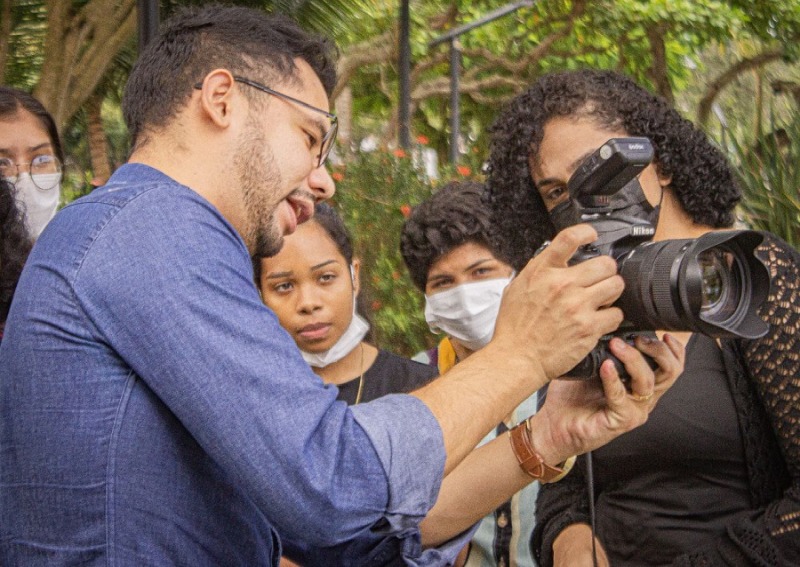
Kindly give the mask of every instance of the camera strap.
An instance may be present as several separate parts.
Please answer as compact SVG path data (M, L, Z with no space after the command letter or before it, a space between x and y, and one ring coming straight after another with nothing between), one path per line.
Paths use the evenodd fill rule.
M595 504L593 473L592 452L590 451L586 453L586 471L587 487L589 503L589 509L591 529L592 551L593 566L598 567L595 531L596 527Z

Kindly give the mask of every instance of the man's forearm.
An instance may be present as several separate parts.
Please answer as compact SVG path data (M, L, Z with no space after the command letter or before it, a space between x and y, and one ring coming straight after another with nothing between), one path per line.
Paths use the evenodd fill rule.
M413 393L425 403L438 421L442 429L446 453L445 475L450 473L498 423L524 400L548 381L542 370L538 370L521 356L503 353L499 346L491 344L454 367L445 375Z
M466 529L507 500L512 495L534 480L520 468L512 451L508 436L503 435L473 451L444 479L436 503L420 526L424 546L437 545L451 538Z

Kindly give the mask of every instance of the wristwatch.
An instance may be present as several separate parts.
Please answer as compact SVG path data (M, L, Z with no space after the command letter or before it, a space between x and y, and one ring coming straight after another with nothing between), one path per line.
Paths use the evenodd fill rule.
M542 483L554 482L561 479L568 473L575 461L574 456L554 467L545 463L543 458L536 451L531 442L530 431L530 422L528 418L508 431L512 449L522 470L534 479Z

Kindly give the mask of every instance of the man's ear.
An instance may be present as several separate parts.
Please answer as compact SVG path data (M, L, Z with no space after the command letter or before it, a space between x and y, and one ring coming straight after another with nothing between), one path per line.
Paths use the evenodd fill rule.
M221 128L227 128L231 123L234 105L239 102L239 96L238 87L231 72L226 69L215 69L207 74L200 85L200 108L205 118L215 125Z
M357 297L360 291L360 260L358 257L354 257L351 264L352 268L352 276L353 282L354 292Z

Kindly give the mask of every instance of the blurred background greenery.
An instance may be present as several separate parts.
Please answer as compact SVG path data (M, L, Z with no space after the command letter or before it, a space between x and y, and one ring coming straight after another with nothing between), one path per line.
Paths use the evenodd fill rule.
M728 153L739 171L746 197L740 211L742 225L773 231L797 246L800 209L797 186L800 179L800 0L542 0L461 36L461 138L458 167L447 165L450 105L448 47L429 47L429 42L452 28L478 19L508 2L500 0L411 0L411 148L398 148L398 0L242 0L233 2L291 14L307 28L332 36L340 47L339 80L332 102L342 124L332 169L339 188L335 201L355 236L357 251L364 263L365 304L379 345L407 355L433 343L422 317L422 297L410 283L398 251L399 230L409 209L450 178L480 177L488 145L487 128L502 105L544 71L589 66L624 71L673 102L680 112L703 127ZM126 158L129 143L120 110L121 92L137 55L136 0L2 0L0 7L0 67L3 83L32 91L55 116L64 138L68 161L64 200L70 201L103 182ZM204 3L200 0L160 0L162 21L180 5Z

